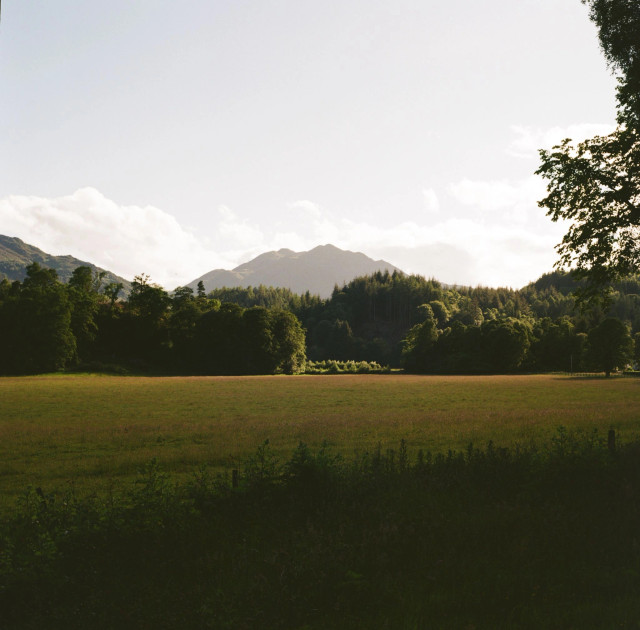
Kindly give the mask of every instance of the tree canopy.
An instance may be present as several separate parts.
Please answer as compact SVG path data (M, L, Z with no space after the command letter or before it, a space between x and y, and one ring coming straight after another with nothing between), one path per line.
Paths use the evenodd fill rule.
M306 359L304 331L297 317L290 311L260 307L246 308L207 297L201 289L196 296L191 288L179 287L171 295L143 274L134 279L128 300L117 300L122 287L112 283L102 286L104 275L84 265L74 270L67 284L61 283L55 270L43 268L35 262L27 267L24 282L0 280L0 326L3 336L0 352L0 375L34 373L67 369L128 370L177 374L242 374L295 373L303 371Z
M593 367L603 370L608 378L611 371L628 363L633 355L634 347L633 340L626 326L620 320L613 318L607 318L589 332L588 339L587 358Z
M558 271L546 275L522 289L446 286L423 277L381 272L358 278L338 288L328 300L270 287L219 290L209 294L180 286L170 294L143 275L135 277L129 297L118 298L119 288L88 267L78 267L65 285L53 270L32 264L24 281L0 280L0 328L3 332L0 354L0 374L33 373L63 369L174 374L245 374L294 373L306 370L306 356L324 371L346 371L335 362L343 361L350 371L363 371L365 362L427 373L495 373L531 371L576 371L623 368L638 361L640 342L640 277L629 277L613 285L610 305L581 312L574 308L573 292L581 285L570 274ZM623 352L614 362L602 361L598 334L591 332L608 317L617 320L624 339ZM630 339L634 339L636 355L631 354Z
M581 0L589 7L591 19L599 29L600 45L610 68L618 79L617 98L617 127L610 135L595 137L575 144L568 138L551 150L540 150L541 164L536 172L548 181L546 197L539 202L553 221L566 220L571 224L558 248L559 258L558 265L573 268L578 278L588 280L579 293L583 299L596 300L610 283L640 270L640 4L635 0Z

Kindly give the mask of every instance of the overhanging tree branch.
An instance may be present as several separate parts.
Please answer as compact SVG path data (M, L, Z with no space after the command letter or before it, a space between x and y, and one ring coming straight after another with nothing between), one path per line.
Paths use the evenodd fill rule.
M618 126L614 132L605 136L597 136L575 145L568 138L550 151L540 150L541 165L535 173L547 180L547 196L538 203L553 221L568 220L571 224L561 243L556 248L559 255L558 267L569 266L577 276L587 281L580 297L589 302L604 295L608 285L626 275L640 271L640 6L637 0L581 0L590 8L590 18L598 26L600 44L609 66L617 76Z

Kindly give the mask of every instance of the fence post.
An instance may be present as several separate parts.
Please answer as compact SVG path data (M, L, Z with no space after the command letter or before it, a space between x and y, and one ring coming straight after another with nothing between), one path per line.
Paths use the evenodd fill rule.
M239 473L238 469L233 469L232 472L232 486L233 488L237 488L239 484Z
M616 442L615 430L611 429L610 429L608 433L608 449L611 454L615 453L616 446L615 442Z

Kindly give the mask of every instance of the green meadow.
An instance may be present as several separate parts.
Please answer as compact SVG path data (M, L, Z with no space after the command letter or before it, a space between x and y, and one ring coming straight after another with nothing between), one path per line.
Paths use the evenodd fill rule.
M483 448L490 440L503 447L548 441L561 425L572 431L604 434L613 427L623 441L635 439L640 433L640 380L629 378L586 378L559 375L509 376L422 376L378 375L156 378L89 375L51 375L0 379L0 492L6 506L31 485L51 491L71 487L79 493L101 491L130 481L153 457L170 475L182 480L205 466L217 472L237 467L267 439L275 455L286 460L301 441L316 449L325 441L346 457L377 448L396 448L404 438L411 457L421 450L434 453L465 449L471 442Z
M633 378L574 378L563 376L435 377L392 375L213 378L151 378L66 375L0 379L0 479L3 501L0 512L0 616L6 629L218 628L232 630L402 630L443 629L638 628L640 623L640 549L636 538L640 527L640 380ZM218 472L238 468L237 487ZM619 438L614 449L606 439L611 427Z

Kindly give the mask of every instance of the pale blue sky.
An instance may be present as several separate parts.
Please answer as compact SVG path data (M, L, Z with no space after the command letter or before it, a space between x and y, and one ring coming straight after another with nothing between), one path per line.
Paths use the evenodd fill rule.
M186 0L182 2L119 0L109 2L5 0L0 28L0 233L17 236L52 253L71 253L130 277L144 271L171 289L215 267L236 265L263 251L283 247L299 250L328 242L386 259L404 269L456 283L522 286L551 268L563 227L551 224L535 202L545 190L533 175L537 165L536 149L563 138L604 131L615 122L614 82L598 49L596 32L579 0L348 0L317 2L302 0Z

